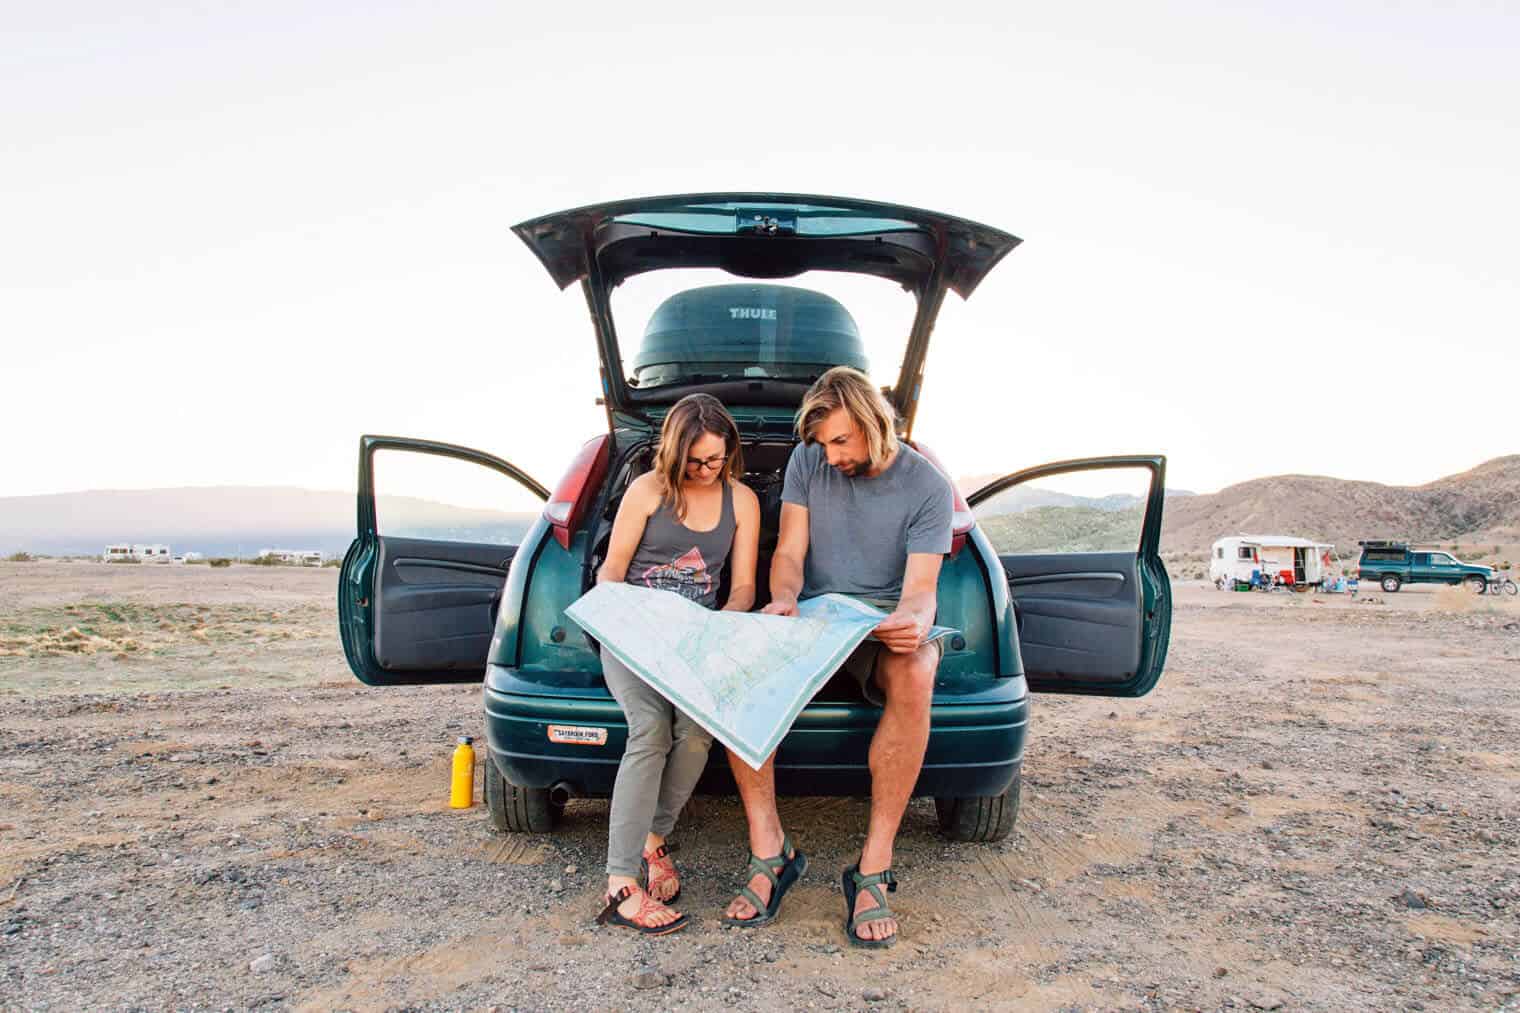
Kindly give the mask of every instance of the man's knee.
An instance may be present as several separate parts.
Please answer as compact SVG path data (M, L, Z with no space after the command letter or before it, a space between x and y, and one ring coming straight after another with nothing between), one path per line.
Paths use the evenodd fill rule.
M933 688L940 656L937 647L931 644L922 646L912 654L881 653L876 670L876 680L889 701L894 698L904 698L915 701L927 701L932 698Z

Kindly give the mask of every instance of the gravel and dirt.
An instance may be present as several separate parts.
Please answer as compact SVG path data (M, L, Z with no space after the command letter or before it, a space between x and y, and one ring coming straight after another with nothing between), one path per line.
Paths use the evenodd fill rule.
M717 915L739 882L745 854L742 814L733 798L697 798L676 831L692 929L655 941L596 926L607 803L577 799L554 836L499 836L481 811L447 809L448 761L456 736L481 733L478 686L370 690L350 677L335 636L335 571L0 562L0 1007L7 1009L945 1009L1520 1009L1520 604L1414 587L1394 595L1237 594L1179 581L1171 652L1161 686L1144 700L1039 697L1026 760L1023 806L1014 834L998 845L952 845L937 834L932 801L914 801L898 844L902 943L880 954L848 947L837 871L855 856L866 818L862 800L784 799L782 817L814 864L771 928L721 930Z

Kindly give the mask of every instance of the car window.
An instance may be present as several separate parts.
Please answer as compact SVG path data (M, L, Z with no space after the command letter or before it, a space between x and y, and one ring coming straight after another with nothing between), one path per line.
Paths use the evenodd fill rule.
M816 270L776 283L740 278L718 269L691 268L648 272L629 278L612 293L611 304L624 375L635 390L728 380L781 379L808 383L834 364L856 365L884 384L895 380L916 310L915 298L893 282L870 276Z
M999 555L1024 554L1138 552L1152 475L1146 467L1091 470L1046 477L1011 487L977 504L974 510L978 524Z
M383 447L375 452L373 461L377 529L381 536L483 544L516 545L542 510L544 504L534 493L507 475L469 460Z

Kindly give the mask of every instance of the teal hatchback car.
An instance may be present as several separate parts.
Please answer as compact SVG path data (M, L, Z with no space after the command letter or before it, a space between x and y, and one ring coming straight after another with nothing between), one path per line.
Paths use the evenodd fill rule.
M599 357L606 428L587 441L551 490L500 457L457 445L387 436L363 436L359 448L358 531L342 565L338 596L340 632L348 663L361 681L374 686L481 681L488 752L484 791L491 822L502 831L550 832L569 798L609 796L626 736L623 715L603 684L598 646L567 618L564 610L593 585L622 493L651 463L662 417L678 398L701 389L722 399L741 429L746 475L763 508L757 607L769 600L765 585L779 517L782 473L795 441L794 413L806 388L831 365L875 368L910 442L935 318L949 292L966 298L1020 241L1006 232L949 215L878 202L831 197L726 193L633 199L546 215L514 227L560 288L579 284L588 305ZM1158 554L1166 459L1142 454L1058 462L992 478L956 502L953 541L938 582L938 623L956 628L937 673L929 744L916 794L934 797L941 828L953 840L1003 839L1014 825L1033 692L1139 697L1156 686L1166 657L1171 621L1171 584ZM777 786L786 795L868 796L867 747L879 715L847 681L828 684L802 712L776 755ZM376 456L429 459L487 472L543 504L528 516L413 502L410 518L376 486ZM722 750L714 750L699 792L733 791ZM999 418L1018 419L1015 405L988 405Z

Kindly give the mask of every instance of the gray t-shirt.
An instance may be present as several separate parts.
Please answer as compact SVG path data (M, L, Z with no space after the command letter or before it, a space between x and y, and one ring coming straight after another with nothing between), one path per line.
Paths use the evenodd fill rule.
M875 477L848 477L829 464L823 446L813 443L795 446L788 463L781 499L808 509L809 545L804 568L803 598L831 592L886 599L900 598L908 553L947 554L951 545L953 495L949 482L929 460L901 442L896 457L886 471Z

